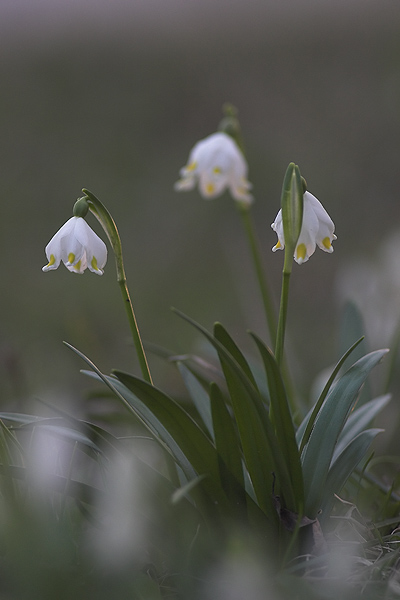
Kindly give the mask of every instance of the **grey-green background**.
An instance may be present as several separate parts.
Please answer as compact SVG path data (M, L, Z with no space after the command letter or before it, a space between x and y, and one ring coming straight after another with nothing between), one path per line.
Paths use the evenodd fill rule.
M338 236L333 256L317 251L309 262L293 271L288 328L294 356L299 358L299 378L306 388L317 372L337 359L334 334L340 309L335 292L336 274L352 255L373 255L376 248L399 225L400 53L400 4L398 0L322 1L207 1L159 0L114 2L17 0L0 5L0 82L1 221L0 368L3 407L16 398L79 399L86 382L79 372L83 363L61 344L63 339L78 347L107 373L112 367L138 371L110 255L104 277L71 275L64 267L45 275L40 269L45 264L44 245L69 216L82 187L90 188L109 208L119 227L125 253L127 275L144 340L180 352L203 351L198 334L169 311L173 305L208 327L219 319L249 353L254 349L245 331L251 328L266 337L262 307L239 217L228 195L207 203L197 193L177 194L172 187L193 143L216 129L224 101L238 106L256 202L253 213L269 278L278 299L283 253L270 253L276 239L270 227L278 209L283 176L289 161L297 162L310 187L334 219ZM149 360L159 382L175 385L162 361L151 355Z

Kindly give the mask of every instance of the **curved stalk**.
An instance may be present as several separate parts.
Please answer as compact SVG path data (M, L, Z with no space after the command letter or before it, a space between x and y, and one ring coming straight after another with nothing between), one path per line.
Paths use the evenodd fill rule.
M82 190L87 197L90 212L96 217L106 234L109 240L114 253L116 265L117 279L122 295L132 335L142 374L145 381L152 384L152 380L147 360L143 346L140 334L127 284L123 260L122 247L120 238L117 227L111 215L104 205L87 189Z

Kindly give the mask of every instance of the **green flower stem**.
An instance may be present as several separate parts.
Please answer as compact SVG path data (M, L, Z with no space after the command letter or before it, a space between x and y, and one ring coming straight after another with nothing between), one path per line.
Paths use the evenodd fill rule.
M276 342L276 319L275 310L262 262L261 255L253 224L250 213L250 208L248 204L237 202L238 209L241 216L243 225L247 236L251 251L255 269L262 297L267 324L272 346L274 346Z
M275 356L277 363L280 367L282 366L285 334L287 315L289 291L289 286L291 271L288 272L284 270L282 277L282 281L281 298L277 333L275 351Z
M115 256L117 275L117 280L120 287L131 331L134 344L138 358L143 378L152 385L152 380L146 356L144 350L127 284L123 261L122 248L121 242L117 227L112 217L106 208L90 191L84 189L82 190L87 197L90 211L95 216L102 226L109 240Z

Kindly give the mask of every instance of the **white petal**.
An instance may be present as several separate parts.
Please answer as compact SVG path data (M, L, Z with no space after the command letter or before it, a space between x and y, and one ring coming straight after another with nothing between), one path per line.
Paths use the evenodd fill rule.
M62 240L70 235L73 230L75 226L75 221L77 217L71 217L56 233L51 239L45 248L45 252L48 260L50 261L50 256L53 255L59 263L61 259L61 248Z
M279 249L284 249L285 245L284 239L283 228L282 214L282 210L280 209L276 217L274 222L271 224L271 228L275 231L278 237L278 241L277 243L272 249L274 252Z
M85 258L86 266L93 272L97 273L102 270L106 263L107 259L107 248L105 244L90 227L83 218L78 223L74 231L76 239L85 247ZM96 259L97 269L92 266L92 261L94 257Z
M189 191L193 189L195 187L196 183L196 179L192 175L185 177L186 176L174 183L174 189L177 191Z

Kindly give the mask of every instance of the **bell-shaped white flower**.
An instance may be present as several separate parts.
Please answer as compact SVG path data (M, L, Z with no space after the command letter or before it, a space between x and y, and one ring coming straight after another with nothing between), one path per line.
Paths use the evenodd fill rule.
M82 217L73 216L67 221L53 237L47 245L45 251L49 263L41 269L47 271L57 269L61 261L62 261L70 272L82 274L86 268L99 275L103 275L103 269L106 263L107 257L107 248L105 244L90 227Z
M252 202L252 197L249 191L251 184L247 179L248 166L242 153L233 139L225 133L217 132L196 143L190 153L188 163L180 170L181 179L175 183L175 189L179 191L192 190L198 182L200 194L205 198L210 199L218 197L227 187L235 200L248 204Z
M294 253L294 259L299 264L306 262L316 249L316 245L325 252L333 252L332 241L336 239L334 232L335 227L333 222L324 208L317 198L307 191L304 194L303 218L301 230ZM283 249L285 245L282 216L282 212L280 209L274 222L271 226L278 236L278 242L271 250Z

